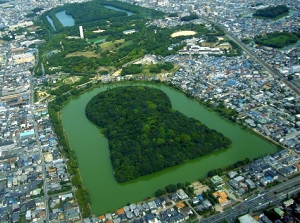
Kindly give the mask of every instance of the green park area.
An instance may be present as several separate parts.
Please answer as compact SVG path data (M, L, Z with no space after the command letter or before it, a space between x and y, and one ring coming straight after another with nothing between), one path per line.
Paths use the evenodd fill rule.
M269 33L265 35L260 35L255 37L254 39L256 44L258 44L270 47L277 48L282 48L289 45L295 44L299 39L298 34L295 33L295 34L287 32L276 32L272 33Z
M112 73L131 64L132 62L146 55L166 56L176 53L186 45L185 40L191 38L190 36L178 36L171 38L172 34L184 30L190 31L195 33L193 37L201 39L217 39L216 37L224 36L224 32L217 27L212 26L208 28L203 24L195 24L191 23L169 28L161 28L148 23L149 19L160 18L167 15L160 12L120 2L115 2L103 0L95 0L84 3L67 4L44 13L40 20L36 21L37 33L46 40L45 43L39 46L39 64L35 71L36 75L43 75L42 63L46 74L53 74L66 73L72 75L98 75ZM65 11L67 15L72 16L75 22L75 26L64 27L56 17L54 13ZM157 66L140 66L139 70L143 73L157 74L161 71L170 71L163 68L164 63ZM79 38L79 26L83 26L84 34L84 39ZM51 18L56 28L54 29L48 21L47 16ZM124 11L111 10L107 8L107 6L114 7ZM127 75L129 70L125 70L121 75ZM125 11L131 11L129 16ZM89 11L88 15L84 12Z

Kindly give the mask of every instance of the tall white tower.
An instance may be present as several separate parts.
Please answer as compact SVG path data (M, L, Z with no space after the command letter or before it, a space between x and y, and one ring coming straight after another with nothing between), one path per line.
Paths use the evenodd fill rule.
M84 39L84 34L83 27L81 26L79 26L80 38L83 39Z

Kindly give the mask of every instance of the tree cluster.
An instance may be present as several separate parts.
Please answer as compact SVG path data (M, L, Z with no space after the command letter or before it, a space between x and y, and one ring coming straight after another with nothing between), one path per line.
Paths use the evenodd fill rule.
M98 67L109 67L117 69L129 62L148 54L167 56L175 53L186 44L182 41L188 38L183 36L174 38L170 38L172 33L181 30L192 30L196 32L195 37L203 38L201 37L209 34L212 39L215 36L225 35L223 31L215 26L212 30L208 30L204 25L188 24L170 28L159 28L155 26L146 26L146 18L150 15L154 17L161 15L161 13L123 3L103 0L95 0L89 2L74 4L68 4L50 11L42 15L40 20L35 24L44 29L37 32L46 36L44 36L47 41L39 49L40 56L39 65L43 63L46 73L50 74L59 72L63 72L71 74L95 74L100 73ZM87 19L85 7L88 8L92 7L94 11L103 12L100 16L111 16L107 19L97 20L96 17L83 24L86 39L98 39L103 38L107 42L111 42L112 46L107 48L101 45L93 42L89 43L81 39L70 39L65 37L70 36L79 36L78 26L81 20L77 17ZM62 27L55 15L55 13L64 10L75 19L76 26L70 27ZM134 13L130 16L111 12L118 12L104 7L111 6L126 10ZM127 36L122 32L125 30L132 29L133 25L136 32ZM52 28L45 16L49 16L55 24L56 31ZM83 55L85 51L94 53L95 57L87 57ZM151 70L152 73L159 73L161 69L168 70L163 68L156 67ZM77 56L69 56L67 55L74 52L83 52ZM93 32L96 28L104 30L101 34ZM41 69L37 69L36 74L42 74ZM122 75L130 74L126 72L127 67ZM174 46L171 51L168 47L172 45ZM54 54L49 53L53 51L58 51ZM91 10L88 15L93 14ZM120 42L113 42L123 40Z
M271 18L272 19L285 13L289 12L289 8L285 5L280 5L273 7L269 7L262 9L257 10L253 15L254 16L267 18Z
M67 5L66 14L68 14L72 16L75 20L76 24L80 24L94 21L110 19L110 18L115 17L127 16L128 15L124 12L118 11L105 8L102 4L106 2L107 1L99 1L93 0L95 1L90 1L88 2L71 4Z
M159 189L155 192L155 196L158 197L165 195L167 193L174 193L179 189L183 189L188 195L189 196L193 196L194 190L194 189L191 185L190 187L190 183L186 182L184 185L184 183L170 184L165 187L165 189Z
M141 64L133 64L129 65L123 68L121 74L122 76L132 74L138 74L142 72L143 70Z
M170 17L178 17L178 14L176 13L171 13L167 16Z
M170 62L164 62L166 63L161 63L153 65L151 65L150 69L150 73L157 73L155 74L162 72L160 71L164 70L168 71L174 68L174 65Z
M194 20L199 18L199 16L195 14L192 14L192 15L181 17L181 21L189 21Z
M233 122L237 122L236 121L238 114L236 111L230 108L226 108L224 104L225 103L219 103L214 109L218 114L219 112L219 115L228 119Z
M116 1L98 0L87 1L89 2L67 4L52 9L43 14L41 18L44 24L47 24L47 28L53 33L62 31L65 29L55 15L58 12L62 11L66 11L66 14L72 16L75 21L77 31L78 29L78 25L84 25L84 27L95 27L100 25L107 24L107 20L112 23L117 19L122 18L122 20L126 20L133 19L131 20L139 19L151 16L153 18L164 15L162 12L156 11L150 9L146 9L136 5L127 4L123 2ZM55 25L56 31L52 28L47 20L47 15L51 18ZM128 18L127 13L122 10L126 10L134 14ZM116 10L110 9L106 7L108 6L116 7L121 10ZM66 29L70 30L74 30L72 27Z
M205 190L202 194L202 196L206 199L208 199L211 203L213 207L214 205L219 203L217 198L214 196L212 191L210 190L206 191Z
M239 161L238 161L231 165L225 167L212 170L208 171L207 176L208 177L212 177L216 175L223 175L225 171L227 171L238 168L250 163L250 161L247 157L246 159Z
M298 37L292 33L290 33L285 31L283 32L279 32L269 33L265 35L259 35L254 38L255 43L271 47L276 48L281 48L289 45L294 44L298 41L299 37Z
M228 147L231 143L229 139L225 138L222 134L208 128L199 121L185 116L179 112L172 109L171 103L166 94L158 89L140 86L136 87L129 86L115 88L101 93L96 96L87 104L86 111L86 117L103 129L103 134L108 138L112 165L114 169L115 176L118 182L123 182L164 169L212 152L216 150Z
M100 66L113 66L118 67L142 56L145 54L152 54L165 56L174 53L184 46L179 42L186 37L170 38L171 34L177 30L167 29L160 29L158 30L154 27L144 27L141 24L141 28L136 33L129 35L125 35L111 27L109 32L113 35L111 42L118 39L125 39L125 44L114 44L114 48L110 50L103 50L100 46L94 45L89 45L85 40L77 39L67 39L65 34L59 34L52 36L45 44L40 47L39 52L41 53L40 57L44 60L44 65L46 73L54 73L60 71L72 74L95 74ZM70 53L77 52L79 51L94 51L98 57L90 57L78 56L66 57ZM203 25L191 25L190 28L196 31L199 36L209 32ZM159 67L152 69L153 73L159 73L161 69L169 70L172 65L165 63ZM130 74L130 70L134 67L129 67L124 70L123 75ZM173 44L177 44L179 45L172 50L168 50L168 47ZM57 49L59 53L51 54L48 53ZM51 70L50 67L59 67L59 70ZM187 29L186 25L178 28L181 29ZM114 32L120 33L117 36ZM220 32L217 30L216 35ZM109 33L102 33L105 35Z

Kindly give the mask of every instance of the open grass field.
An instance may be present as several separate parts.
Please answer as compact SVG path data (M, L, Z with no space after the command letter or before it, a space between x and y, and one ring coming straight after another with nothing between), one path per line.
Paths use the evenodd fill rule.
M201 46L206 47L214 47L218 44L214 42L213 43L211 42L203 42L201 45Z
M87 51L85 52L77 52L71 53L66 55L67 58L70 57L83 56L89 58L93 57L100 58L100 55L95 53L94 51Z
M111 42L113 41L107 42L103 42L105 43L100 44L101 48L107 50L114 48L115 48L115 44L124 43L125 41L124 39L120 39L118 40Z
M80 77L76 76L72 76L70 77L69 77L63 80L64 83L67 84L72 84L80 80Z

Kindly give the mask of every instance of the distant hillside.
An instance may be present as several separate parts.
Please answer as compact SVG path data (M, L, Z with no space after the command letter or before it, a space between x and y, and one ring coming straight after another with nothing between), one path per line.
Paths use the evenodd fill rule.
M134 179L140 176L149 174L171 166L177 165L188 160L196 158L212 152L216 150L225 148L229 146L231 142L220 133L210 129L197 120L189 118L177 111L172 109L171 103L167 95L160 90L153 88L139 86L133 87L127 87L115 88L101 93L96 96L87 104L86 111L87 118L102 128L103 132L109 141L112 165L118 182L123 182Z

